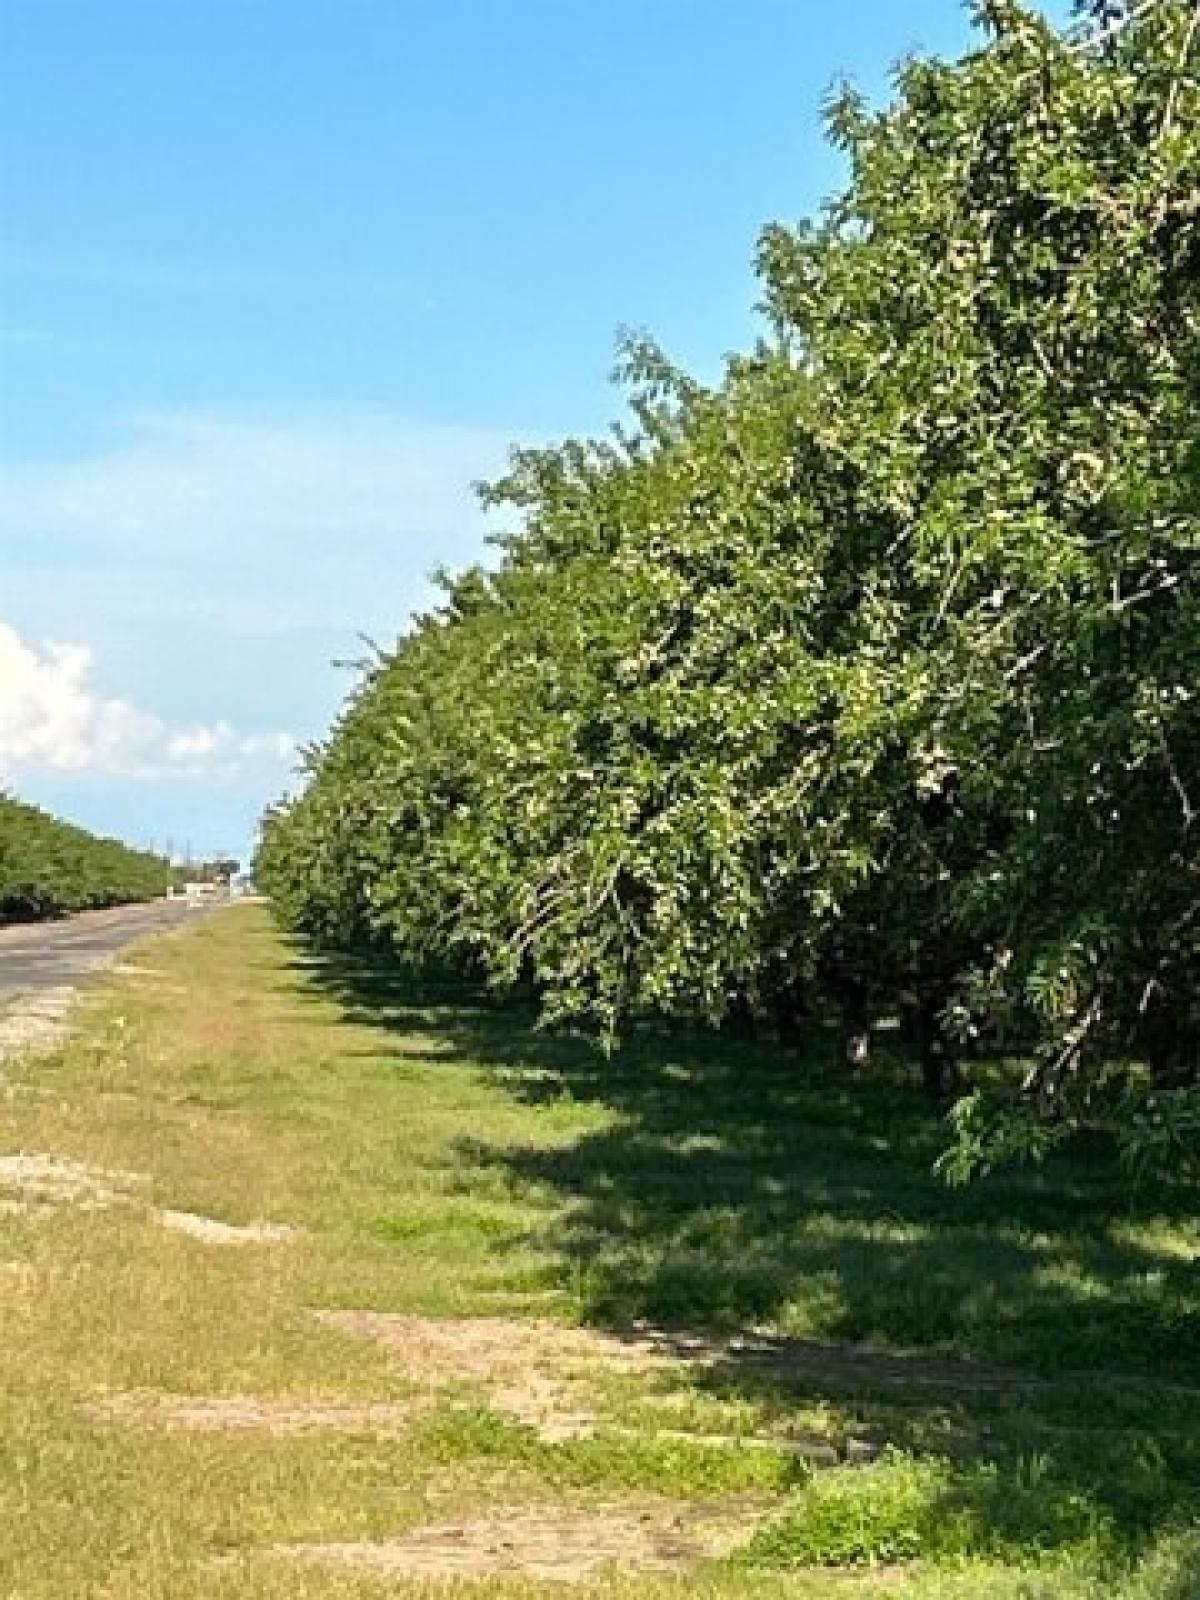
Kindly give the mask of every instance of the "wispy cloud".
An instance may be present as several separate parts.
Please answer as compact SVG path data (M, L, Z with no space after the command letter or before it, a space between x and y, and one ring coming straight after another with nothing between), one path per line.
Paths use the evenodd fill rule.
M240 605L261 618L275 608L306 624L357 620L365 603L377 619L381 598L393 611L424 598L424 576L435 563L469 561L479 554L486 523L470 486L503 464L506 440L491 430L421 424L387 414L287 417L178 411L127 418L105 449L71 459L26 461L0 465L0 569L22 574L51 568L138 574L172 610L211 616Z
M304 741L320 736L351 679L330 663L360 652L360 630L386 644L432 596L427 574L436 564L460 565L479 559L488 525L470 485L503 467L508 439L487 429L432 424L381 411L264 413L188 409L128 415L88 452L0 461L0 655L0 782L115 832L145 832L147 820L216 844L249 837L262 803L292 785L295 760L287 728Z
M14 782L27 773L50 772L112 776L147 781L173 780L232 781L257 773L275 779L295 757L295 740L288 734L241 734L225 719L205 725L172 726L155 713L127 699L106 695L96 686L92 651L81 643L30 644L10 625L0 622L0 782Z

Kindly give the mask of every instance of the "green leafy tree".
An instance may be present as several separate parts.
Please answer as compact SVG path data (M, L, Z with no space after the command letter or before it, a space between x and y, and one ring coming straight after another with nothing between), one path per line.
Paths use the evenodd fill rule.
M166 892L170 874L167 862L152 853L133 850L116 840L98 837L7 795L0 794L0 922L34 920L158 897Z
M1185 1148L1200 1032L1200 621L1196 588L1200 498L1200 8L1183 0L1095 8L1068 34L1011 0L979 6L986 41L959 62L909 61L882 112L843 91L829 107L830 130L850 166L846 189L815 223L765 230L758 255L768 335L709 388L676 371L649 340L627 340L622 361L632 420L607 439L520 452L486 497L514 517L497 569L446 581L444 603L370 670L327 743L310 753L306 788L267 820L258 874L294 925L327 942L379 941L407 961L462 961L498 983L534 985L549 1019L591 1025L611 1037L629 1016L758 1017L785 1026L830 1005L842 1015L848 1061L862 1063L876 1017L904 1012L932 1090L954 1087L956 1050L1004 1041L1031 1062L1018 1098L959 1107L961 1170L1015 1148L1035 1152L1081 1121L1108 1121L1140 1150Z

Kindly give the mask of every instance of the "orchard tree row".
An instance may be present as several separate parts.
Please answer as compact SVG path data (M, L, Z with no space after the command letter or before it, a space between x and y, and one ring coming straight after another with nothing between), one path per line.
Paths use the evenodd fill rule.
M171 870L163 857L131 849L117 840L99 837L55 818L41 810L0 793L0 922L36 920L76 911L150 899L165 894Z
M901 1015L934 1091L957 1088L957 1060L986 1051L1021 1056L1024 1077L998 1113L985 1094L959 1102L961 1167L1050 1141L1081 1120L1108 1120L1137 1154L1176 1154L1196 1123L1200 967L1200 10L1192 0L1093 8L1067 33L1012 0L986 0L984 43L959 62L910 61L881 113L846 90L829 105L828 126L850 169L845 191L813 222L765 230L757 256L767 334L710 388L677 370L645 339L623 346L630 418L605 438L521 451L484 498L511 514L498 565L444 580L444 602L367 671L327 741L309 753L306 786L266 818L258 874L287 921L325 945L381 945L409 964L458 962L499 984L532 986L548 1019L613 1035L640 1014L795 1029L835 1012L852 1062L866 1058L873 1023Z

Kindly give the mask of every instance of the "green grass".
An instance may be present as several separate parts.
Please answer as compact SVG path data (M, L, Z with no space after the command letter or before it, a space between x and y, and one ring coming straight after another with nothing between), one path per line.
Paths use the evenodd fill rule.
M1095 1498L1057 1480L1054 1465L1044 1457L1030 1457L1007 1470L998 1463L949 1461L889 1453L869 1472L839 1469L817 1475L791 1507L752 1539L741 1557L748 1565L849 1567L930 1559L944 1561L962 1558L1025 1561L1031 1551L1067 1551L1077 1562L1082 1555L1103 1569L1120 1549L1111 1518Z
M646 1032L616 1061L533 1031L527 1018L451 985L416 988L363 965L316 962L279 939L260 911L241 908L145 946L136 961L153 972L106 979L86 1005L78 1039L54 1058L6 1066L0 1153L41 1152L146 1176L107 1211L44 1206L0 1216L0 1592L30 1600L225 1600L425 1593L417 1586L265 1559L272 1544L389 1537L505 1502L671 1495L704 1505L753 1500L760 1525L736 1556L684 1577L602 1577L593 1592L609 1595L853 1596L898 1591L917 1599L1193 1600L1200 1592L1200 1238L1194 1190L1167 1184L1129 1189L1102 1150L1079 1148L1048 1167L952 1192L930 1175L944 1132L898 1066L865 1086L842 1081L818 1036L805 1058L705 1037ZM688 1374L622 1369L587 1374L600 1425L594 1437L548 1442L470 1382L442 1392L405 1433L201 1434L99 1422L87 1408L107 1392L375 1403L424 1392L379 1346L320 1324L311 1310L342 1307L453 1317L533 1317L611 1331L638 1321L711 1333L771 1332L834 1345L794 1363L756 1360L736 1346ZM268 1218L306 1230L288 1245L215 1248L158 1227L153 1207L192 1211L237 1224ZM677 1435L867 1441L884 1452L873 1463L812 1472L793 1454ZM540 1593L522 1582L480 1592Z

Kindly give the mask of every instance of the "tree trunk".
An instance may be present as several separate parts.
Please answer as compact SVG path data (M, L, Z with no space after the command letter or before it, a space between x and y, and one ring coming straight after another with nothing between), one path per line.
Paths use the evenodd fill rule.
M795 1045L802 1042L807 1032L807 1025L811 1017L811 1008L803 988L799 984L780 990L772 1002L773 1022L780 1044Z
M742 1039L753 1039L758 1034L757 1022L748 996L743 992L739 992L730 1003L721 1031L731 1037Z
M1152 1084L1157 1089L1188 1087L1200 1082L1200 1047L1195 1040L1177 1037L1159 1037L1149 1044L1147 1055Z
M871 1051L871 1032L866 986L851 982L840 986L838 997L841 1016L840 1057L843 1065L853 1072L859 1072L869 1064Z
M1200 1017L1181 995L1160 991L1142 1021L1140 1042L1145 1054L1154 1088L1165 1089L1190 1086L1200 1081Z
M943 992L936 990L923 993L914 1016L916 1038L923 1085L930 1097L939 1100L955 1095L961 1086L960 1072L939 1016L947 999Z

